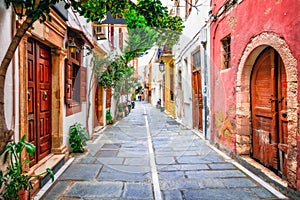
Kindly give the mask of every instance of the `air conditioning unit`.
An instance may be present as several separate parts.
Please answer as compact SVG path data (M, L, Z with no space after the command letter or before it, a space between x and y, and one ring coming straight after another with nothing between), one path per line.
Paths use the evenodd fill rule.
M94 29L94 35L97 40L103 40L107 39L107 38L105 34L105 27L101 26L95 26Z

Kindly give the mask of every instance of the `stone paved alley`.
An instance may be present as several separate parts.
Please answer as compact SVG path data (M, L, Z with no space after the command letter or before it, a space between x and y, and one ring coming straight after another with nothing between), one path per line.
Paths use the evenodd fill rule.
M186 128L178 123L173 119L167 117L152 105L138 102L130 114L114 126L109 126L103 131L96 134L96 139L88 143L88 151L84 154L75 156L74 160L42 198L46 200L61 199L174 199L220 199L224 200L243 199L279 199L281 196L276 196L240 170L232 164L230 159L225 159L212 149L191 130Z

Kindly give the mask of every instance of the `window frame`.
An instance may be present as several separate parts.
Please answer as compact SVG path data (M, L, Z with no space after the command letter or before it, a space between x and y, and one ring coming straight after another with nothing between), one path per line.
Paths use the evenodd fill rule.
M75 53L71 53L69 49L67 51L67 58L65 62L65 94L66 112L66 116L69 116L76 113L81 112L82 102L86 101L86 94L87 93L82 90L86 90L86 78L87 80L86 73L86 68L81 65L82 56L81 43L77 40L76 40L74 36L74 41L77 48ZM74 74L74 70L76 67L76 75ZM72 41L70 37L69 42Z
M220 62L220 66L221 70L225 70L231 68L231 38L231 34L229 34L220 41L221 47L220 53L221 57Z

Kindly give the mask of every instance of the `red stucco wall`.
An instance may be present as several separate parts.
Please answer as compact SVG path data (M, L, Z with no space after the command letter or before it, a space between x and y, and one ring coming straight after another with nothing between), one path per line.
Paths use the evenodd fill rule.
M211 35L211 50L210 48L211 61L210 65L211 71L211 87L212 97L211 101L212 119L212 138L217 142L228 150L235 152L235 123L236 98L235 93L237 66L244 50L251 38L263 32L272 32L282 37L288 45L293 55L298 61L298 70L299 72L300 48L300 0L245 0L232 9L230 13L219 16L215 22L211 22L210 37ZM220 71L220 53L221 45L220 40L229 34L231 34L231 68ZM225 0L211 0L212 14L217 15L219 9L224 4Z

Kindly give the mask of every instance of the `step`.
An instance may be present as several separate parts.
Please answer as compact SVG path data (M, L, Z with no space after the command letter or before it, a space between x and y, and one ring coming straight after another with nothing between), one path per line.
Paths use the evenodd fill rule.
M49 158L39 167L34 171L35 174L39 174L46 171L47 168L53 169L52 170L54 174L64 165L65 161L64 162L65 155L63 154L56 154L58 155L53 155ZM40 177L40 187L42 187L51 179L49 174L46 174Z

